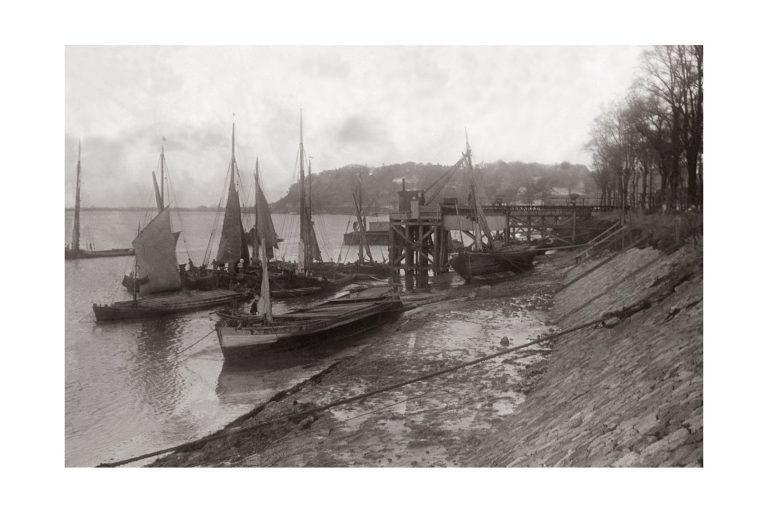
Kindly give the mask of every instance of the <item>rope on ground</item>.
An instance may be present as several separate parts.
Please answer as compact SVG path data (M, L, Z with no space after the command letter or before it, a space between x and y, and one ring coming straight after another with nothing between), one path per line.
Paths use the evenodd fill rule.
M101 463L98 467L115 467L148 458L158 456L163 454L203 445L208 442L249 431L282 421L297 419L316 414L341 405L364 399L418 382L430 379L490 360L545 341L589 327L595 326L603 322L602 318L555 333L544 336L533 341L505 349L486 356L407 380L403 381L368 392L335 401L328 404L304 411L283 415L246 427L233 428L198 440L187 442L182 444L114 462Z

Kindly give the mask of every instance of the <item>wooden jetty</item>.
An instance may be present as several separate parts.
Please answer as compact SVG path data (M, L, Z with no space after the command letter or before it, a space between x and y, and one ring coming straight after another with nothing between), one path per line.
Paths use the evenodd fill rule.
M372 221L366 226L365 237L366 240L369 245L388 245L389 241L389 223L385 221ZM363 234L360 229L344 233L343 241L344 245L357 246L361 243Z
M472 230L477 218L471 205L459 205L455 198L449 198L438 204L433 204L437 196L434 192L427 198L428 190L406 190L404 181L399 195L399 212L390 214L389 225L389 260L393 277L404 276L406 290L426 287L430 273L436 275L449 271L450 254L463 248L464 244L451 238L451 233L458 233L474 244L478 233ZM577 223L586 221L598 213L613 209L606 207L574 204L568 205L515 205L499 204L482 206L490 237L505 246L521 245L520 249L545 240L553 242L552 248L575 243ZM510 270L500 268L493 273Z

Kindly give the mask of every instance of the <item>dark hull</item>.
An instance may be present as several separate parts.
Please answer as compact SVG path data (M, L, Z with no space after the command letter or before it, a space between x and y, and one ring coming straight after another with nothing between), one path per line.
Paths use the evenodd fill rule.
M98 258L111 257L132 256L136 255L133 249L115 249L92 251L84 250L74 251L65 249L65 260L76 259L83 259Z
M140 298L135 301L122 301L104 305L94 304L93 309L97 321L110 321L156 317L177 314L189 311L204 309L211 309L219 306L231 304L235 301L240 302L252 298L252 294L220 290L193 293L184 291L176 293Z
M475 252L466 251L459 253L450 260L450 266L468 282L472 282L472 277L476 276L509 272L520 273L529 270L533 267L533 261L540 251L536 249L527 250Z
M329 320L323 328L303 330L301 328L281 333L276 341L262 344L257 339L252 343L247 341L237 346L227 346L232 336L243 336L247 338L250 332L259 336L259 331L251 331L247 325L247 320L236 329L232 327L237 321L232 319L226 319L217 323L216 328L225 362L230 365L247 364L259 358L269 354L284 353L311 346L327 346L368 332L390 321L402 311L402 303L398 300L379 301L375 304L361 304L350 301L346 302L366 309L364 313L351 315L345 319L342 314L337 320ZM311 308L303 312L311 314L315 309ZM332 301L326 304L337 303L346 301Z
M254 346L222 349L226 364L232 366L245 365L259 358L273 354L277 354L289 352L315 345L334 343L350 339L374 330L391 321L400 313L399 309L391 311L384 311L349 324L317 333L305 335L300 335L282 340L278 344L266 346Z

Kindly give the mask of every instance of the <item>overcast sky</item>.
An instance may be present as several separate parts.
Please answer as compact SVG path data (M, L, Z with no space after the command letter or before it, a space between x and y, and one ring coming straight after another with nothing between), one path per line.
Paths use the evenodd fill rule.
M73 205L77 140L83 140L83 197L88 206L141 206L153 204L151 172L156 168L162 136L178 207L218 204L229 160L232 113L236 113L236 156L242 173L251 173L258 155L268 200L278 200L294 180L300 107L304 110L305 146L316 171L352 164L377 165L410 161L452 164L460 157L466 126L477 161L520 161L590 163L590 155L583 150L591 123L602 107L623 96L637 73L641 47L94 47L67 47L65 51L65 157L67 206Z

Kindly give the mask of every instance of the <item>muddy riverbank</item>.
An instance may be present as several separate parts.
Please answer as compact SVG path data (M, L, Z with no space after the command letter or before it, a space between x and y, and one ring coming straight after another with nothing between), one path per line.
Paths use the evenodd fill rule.
M630 250L565 289L561 286L600 263L599 257L568 270L570 254L544 257L534 272L494 286L454 288L445 293L445 299L408 311L396 322L373 335L363 350L277 397L229 425L217 439L201 443L153 462L154 466L403 466L702 465L702 353L701 250L689 245L669 255L650 248ZM304 417L271 421L494 353L600 317L603 313L634 304L656 294L656 302L610 327L590 328L453 372Z

